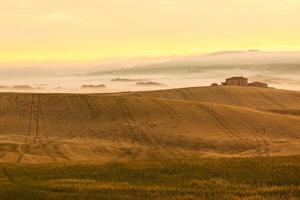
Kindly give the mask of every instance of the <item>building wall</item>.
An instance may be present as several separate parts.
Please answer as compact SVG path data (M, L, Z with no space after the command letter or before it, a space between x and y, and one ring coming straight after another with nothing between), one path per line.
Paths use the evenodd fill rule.
M241 86L247 86L248 84L248 83L247 79L227 79L226 81L226 85Z

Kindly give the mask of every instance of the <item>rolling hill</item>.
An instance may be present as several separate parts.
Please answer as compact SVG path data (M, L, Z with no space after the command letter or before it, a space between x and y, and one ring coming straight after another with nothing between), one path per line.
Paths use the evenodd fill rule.
M204 157L243 157L300 155L300 92L272 89L245 87L198 87L158 91L103 94L44 94L0 93L0 162L9 163L39 163L83 161L110 161L178 159L188 159Z

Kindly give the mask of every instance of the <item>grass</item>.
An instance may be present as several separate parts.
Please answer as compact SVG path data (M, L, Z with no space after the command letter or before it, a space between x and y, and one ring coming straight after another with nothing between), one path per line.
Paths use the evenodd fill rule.
M163 161L138 161L100 164L92 163L36 165L10 165L4 164L0 165L0 200L22 200L26 199L31 200L48 200L61 199L65 200L76 199L82 200L105 199L300 199L300 157L275 157L273 158L226 158L191 160Z

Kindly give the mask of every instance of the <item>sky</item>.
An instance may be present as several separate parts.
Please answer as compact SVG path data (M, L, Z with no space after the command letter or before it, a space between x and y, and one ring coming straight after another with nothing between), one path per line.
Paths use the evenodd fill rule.
M272 51L293 51L300 50L300 0L167 0L24 0L0 0L0 63L16 63L41 61L45 62L56 61L83 61L114 58L146 57L159 56L188 55L207 53L215 51L257 49Z

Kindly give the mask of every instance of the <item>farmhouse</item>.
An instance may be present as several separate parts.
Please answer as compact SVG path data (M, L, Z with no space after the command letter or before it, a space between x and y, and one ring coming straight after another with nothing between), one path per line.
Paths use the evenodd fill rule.
M268 84L260 82L254 82L248 83L248 79L242 76L238 76L240 77L234 77L228 78L224 81L226 82L222 82L222 85L229 86L248 86L257 87L268 88ZM214 83L210 86L216 86L216 84Z
M225 80L226 81L222 83L222 85L233 86L247 86L248 84L248 79L242 76L238 77L232 77Z

